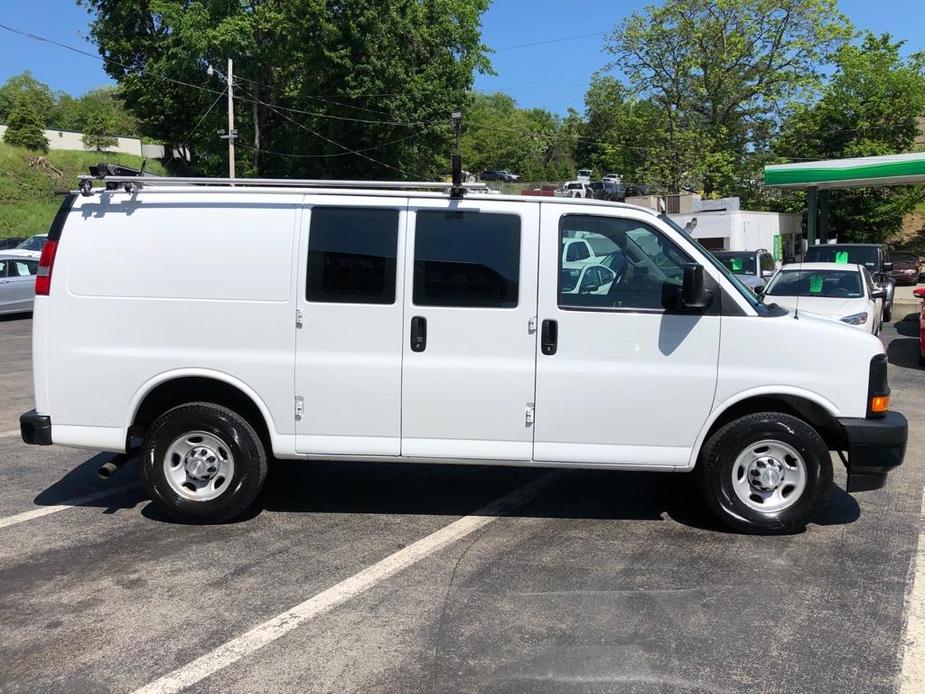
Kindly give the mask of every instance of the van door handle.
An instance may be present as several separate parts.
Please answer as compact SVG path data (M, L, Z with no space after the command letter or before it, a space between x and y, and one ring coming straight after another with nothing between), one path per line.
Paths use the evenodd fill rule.
M415 352L421 352L425 350L427 338L427 323L426 318L419 316L414 316L411 320L411 333L410 342L411 350Z
M556 355L558 338L558 324L556 320L547 319L542 321L541 336L541 350L544 355Z

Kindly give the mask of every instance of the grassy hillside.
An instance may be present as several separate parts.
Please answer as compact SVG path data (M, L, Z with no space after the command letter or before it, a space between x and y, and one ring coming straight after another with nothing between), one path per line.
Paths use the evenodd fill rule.
M49 168L28 165L38 154L0 142L0 237L21 236L47 232L50 223L61 202L61 196L53 194L55 189L75 189L78 175L88 173L88 166L102 161L127 165L137 168L141 167L142 157L112 153L51 150L44 156L53 167L62 173L60 177ZM153 173L166 173L158 162L149 162L147 169Z

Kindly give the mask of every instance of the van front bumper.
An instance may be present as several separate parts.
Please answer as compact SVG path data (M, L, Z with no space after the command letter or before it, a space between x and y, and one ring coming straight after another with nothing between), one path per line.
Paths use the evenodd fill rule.
M51 420L49 415L39 415L34 409L24 413L20 417L20 427L22 439L25 443L35 445L52 445L51 428Z
M882 418L842 418L838 420L842 427L847 445L848 459L846 464L848 473L847 492L855 492L879 489L884 486L888 472L903 463L908 433L908 424L906 418L900 413L890 411Z

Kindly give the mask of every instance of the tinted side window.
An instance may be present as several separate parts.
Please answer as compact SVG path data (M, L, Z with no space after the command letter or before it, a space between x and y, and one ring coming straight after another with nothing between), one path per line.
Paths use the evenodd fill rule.
M418 211L415 235L413 302L420 306L441 306L511 308L518 305L521 223L517 215L470 212Z
M7 275L7 261L0 260L0 278L6 277Z
M560 265L559 293L558 302L560 307L589 308L666 309L676 306L682 282L684 265L692 261L656 229L636 220L582 215L563 215L559 223L560 245L572 238L585 239L594 249L601 249L596 255L578 264ZM591 272L599 265L600 271Z
M320 302L389 304L395 301L397 243L398 239L398 210L351 208L312 208L309 236L306 297L307 301Z

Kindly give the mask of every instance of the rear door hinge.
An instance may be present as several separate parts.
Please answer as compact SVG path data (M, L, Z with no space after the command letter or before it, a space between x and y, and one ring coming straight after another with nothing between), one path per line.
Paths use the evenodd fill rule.
M295 324L297 328L303 328L303 313L301 309L296 309L296 315Z
M535 411L533 403L527 403L525 411L525 425L529 427L533 425L535 417Z
M296 396L295 401L295 420L299 422L302 418L304 411L304 399L300 396Z

